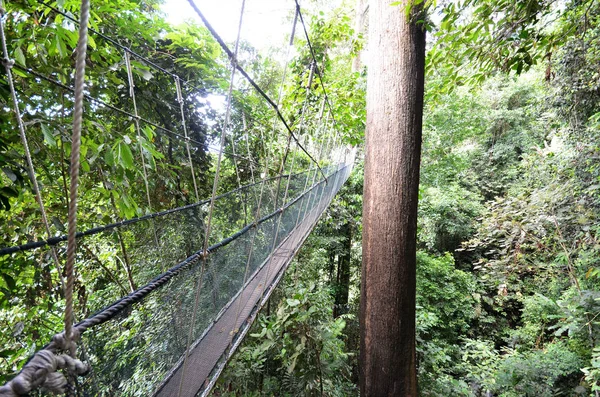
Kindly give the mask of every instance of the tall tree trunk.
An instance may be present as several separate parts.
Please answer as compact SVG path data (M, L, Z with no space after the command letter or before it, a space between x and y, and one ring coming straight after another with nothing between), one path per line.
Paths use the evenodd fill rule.
M367 120L363 217L363 256L360 323L361 343L360 378L361 396L417 396L415 345L416 234L419 172L421 142L424 85L425 35L423 26L416 23L423 9L413 6L409 20L405 12L409 0L404 0L399 6L393 7L388 0L370 0L369 67L367 93Z

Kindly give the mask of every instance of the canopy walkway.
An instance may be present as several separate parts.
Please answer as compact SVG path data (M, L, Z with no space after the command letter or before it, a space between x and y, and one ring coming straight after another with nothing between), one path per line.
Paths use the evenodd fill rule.
M56 5L40 3L48 14L59 15L80 27L75 86L71 86L50 75L13 61L8 43L15 33L5 28L12 14L0 2L3 60L11 93L12 107L46 237L15 236L14 245L0 246L0 261L21 260L36 266L39 260L53 264L64 289L65 326L21 367L19 373L0 389L0 397L53 393L87 396L184 396L207 395L294 257L353 169L354 150L343 145L337 131L335 119L298 2L289 4L294 13L287 58L277 101L271 99L238 62L239 35L233 51L225 44L194 3L190 2L231 62L231 76L220 130L215 131L219 142L199 142L190 132L190 123L186 117L197 101L196 82L187 80L97 29L89 29L90 36L123 53L122 71L127 77L130 109L93 94L94 89L83 90L86 37L88 33L89 1L83 0L80 18ZM140 152L133 160L139 163L134 174L143 180L146 214L77 231L77 190L80 178L78 144L82 117L99 118L107 114L131 120ZM27 113L32 105L24 105L13 82L19 76L32 76L38 84L63 92L74 100L73 127L68 233L62 236L52 230L28 144ZM291 49L299 22L303 28L312 62L305 75L306 95L300 113L292 124L281 105ZM158 167L153 164L151 138L164 136L170 151L179 152L185 161L178 167L180 187L193 202L165 208L156 198ZM178 128L156 120L139 95L140 78L134 73L136 63L174 81L172 96L181 119ZM241 87L243 81L258 93L272 110L271 132L248 127L246 114L232 103L236 84ZM73 301L73 287L77 266L74 260L91 262L107 283L99 286L96 280L83 280L77 288L86 290L86 282L94 286ZM212 177L212 194L201 201L202 179L194 156L208 156L211 166L205 172ZM222 193L223 164L229 160L238 186ZM258 133L263 155L256 155L250 147L250 136ZM101 169L103 187L109 192L114 184ZM115 275L108 267L120 263L126 275ZM240 26L241 31L245 1L241 1ZM73 312L77 305L88 308L84 313ZM85 210L97 211L90 203L82 203ZM233 123L233 115L244 123ZM244 80L235 80L238 72ZM85 169L80 180L86 181Z

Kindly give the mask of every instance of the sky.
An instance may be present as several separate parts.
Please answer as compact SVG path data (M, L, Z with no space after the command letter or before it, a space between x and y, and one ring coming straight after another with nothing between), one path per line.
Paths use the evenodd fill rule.
M294 0L246 0L244 17L241 36L243 40L247 41L259 50L268 48L272 46L280 47L291 29L291 19L295 5ZM238 0L195 0L195 4L203 13L220 36L228 43L234 42L236 38L242 1ZM167 21L174 24L179 24L189 20L201 22L199 18L186 0L166 0L161 8L167 15Z

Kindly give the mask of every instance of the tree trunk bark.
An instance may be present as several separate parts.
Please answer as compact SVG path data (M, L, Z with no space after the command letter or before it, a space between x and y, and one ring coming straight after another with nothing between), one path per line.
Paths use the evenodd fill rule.
M363 256L360 325L361 342L360 357L360 380L361 396L417 396L415 345L416 234L418 190L423 108L425 48L425 30L416 21L422 19L422 8L413 6L410 19L405 15L406 5L412 0L405 0L398 7L390 6L388 0L371 0L369 12L369 64L367 90L367 117L363 219Z

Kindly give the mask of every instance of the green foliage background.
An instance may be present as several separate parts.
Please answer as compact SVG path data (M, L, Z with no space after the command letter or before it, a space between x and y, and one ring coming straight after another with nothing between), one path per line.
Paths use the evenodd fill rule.
M467 0L429 4L431 19L426 24L430 38L419 208L417 288L417 341L419 388L422 396L597 396L600 391L600 226L600 82L600 6L593 1L533 1ZM359 158L351 178L322 219L218 383L214 395L346 396L358 394L358 304L361 256L362 166ZM138 139L131 120L89 104L83 166L89 176L82 189L82 226L87 227L147 213L137 147L149 163L153 211L194 201L183 147L149 126ZM70 147L67 131L72 97L22 70L25 66L65 83L71 78L75 34L70 23L32 2L14 2L9 24L11 51L21 69L15 68L38 171L55 234L65 230L64 179ZM126 38L136 51L149 56L166 69L201 84L187 88L186 95L197 100L185 109L193 138L201 143L194 157L203 182L210 181L215 168L208 146L217 133L220 116L203 105L208 92L223 93L226 62L205 29L192 25L171 28L160 16L155 2L97 2L95 12L102 24L94 27ZM17 254L0 262L0 382L9 379L29 355L60 329L63 304L59 273L47 252L37 256ZM323 73L339 131L347 144L361 145L364 133L366 69L351 71L352 58L359 54L366 38L353 29L354 1L332 7L326 0L309 2L307 16L317 58L323 61ZM173 224L165 233L179 237L171 249L142 255L138 250L153 237L134 231L106 239L90 239L78 259L77 312L88 314L147 280L160 267L161 259L189 249L186 239L195 229L177 231ZM0 114L0 234L8 246L43 237L13 118L7 111ZM130 106L121 53L104 41L91 41L90 77L92 94L120 107ZM232 140L245 145L244 127L250 131L248 145L257 162L266 158L260 137L269 135L270 115L262 100L242 87L234 97ZM171 81L137 61L133 66L143 114L175 129ZM300 37L283 98L285 115L298 127L303 103L317 111L323 105L316 95L306 93L311 57ZM282 64L242 42L241 48L244 65L270 94L276 95ZM224 193L238 185L232 157L225 158L221 189ZM224 215L214 238L221 238L240 228ZM5 75L0 75L0 106L9 108ZM150 265L128 268L122 245L139 261ZM75 0L51 3L68 12L76 12ZM133 384L120 388L124 396L139 393ZM236 215L242 208L234 203L221 212ZM277 140L272 156L281 155L285 145ZM132 317L127 332L136 332L136 317ZM209 184L201 183L201 197L208 195ZM127 369L130 362L125 358L115 365ZM251 169L248 163L241 179L248 180ZM152 369L131 377L152 376ZM132 357L144 351L136 345Z

